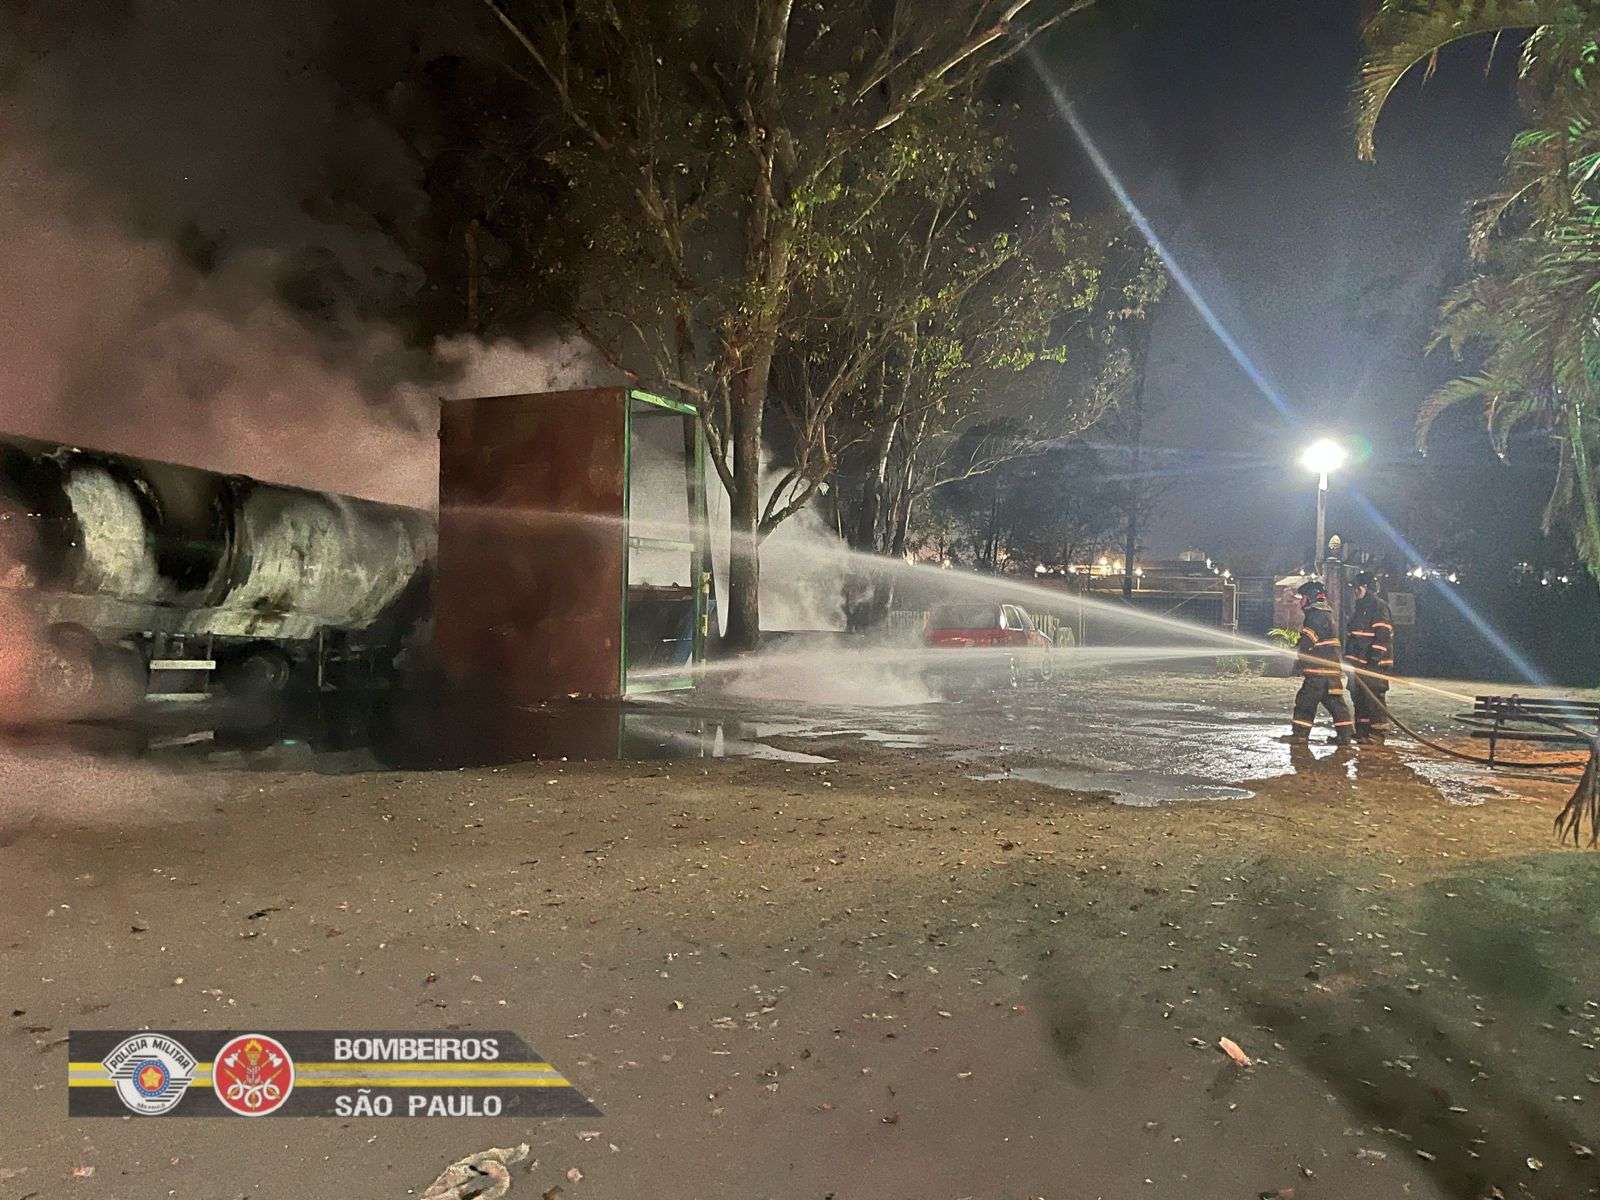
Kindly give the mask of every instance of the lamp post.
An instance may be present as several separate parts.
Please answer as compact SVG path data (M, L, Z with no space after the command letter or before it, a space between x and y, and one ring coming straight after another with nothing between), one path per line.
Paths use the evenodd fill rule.
M1329 474L1343 466L1347 458L1347 453L1339 443L1329 438L1321 438L1306 448L1301 457L1301 465L1318 476L1316 540L1311 569L1316 571L1325 552L1326 526L1326 508Z

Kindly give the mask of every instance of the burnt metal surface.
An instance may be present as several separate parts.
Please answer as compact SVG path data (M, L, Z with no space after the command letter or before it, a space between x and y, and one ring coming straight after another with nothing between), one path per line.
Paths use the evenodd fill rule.
M614 697L620 693L624 555L626 392L625 388L447 401L442 407L440 428L441 498L439 555L435 596L435 646L450 683L464 691L493 692L511 701L532 702L568 695Z
M400 602L426 573L434 548L434 518L427 512L53 443L0 435L0 585L23 597L44 623L77 624L107 634L136 631L308 640L324 629L365 630L405 608L408 622L416 614Z

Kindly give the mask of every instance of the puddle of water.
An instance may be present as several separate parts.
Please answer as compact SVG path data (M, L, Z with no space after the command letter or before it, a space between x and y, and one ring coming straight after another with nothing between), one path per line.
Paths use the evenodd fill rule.
M1401 760L1415 775L1433 787L1451 806L1466 807L1478 807L1495 798L1515 798L1520 794L1493 781L1483 772L1468 765L1417 755L1405 754Z
M387 770L446 770L544 760L637 761L744 758L812 765L835 761L822 756L781 749L749 736L750 728L733 719L617 703L578 703L519 709L446 706L417 697L394 696L371 705L306 706L270 714L217 708L105 725L73 725L30 730L26 743L42 749L63 749L110 757L143 757L175 767L202 767L339 774ZM780 727L767 736L795 735Z
M1129 770L1101 771L1078 767L1060 767L1038 768L1021 767L993 773L967 776L978 781L1022 780L1061 790L1106 794L1117 804L1136 807L1156 807L1166 803L1209 800L1248 799L1254 795L1251 791L1195 777Z
M797 721L757 721L744 726L748 735L755 738L783 737L814 740L851 737L870 744L886 748L911 750L928 748L933 742L932 735L899 730L812 723Z

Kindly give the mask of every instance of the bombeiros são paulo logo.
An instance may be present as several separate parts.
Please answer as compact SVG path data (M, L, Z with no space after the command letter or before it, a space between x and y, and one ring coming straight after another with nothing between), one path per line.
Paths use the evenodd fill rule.
M137 1114L154 1116L168 1112L176 1107L193 1081L197 1060L179 1041L158 1033L144 1033L125 1038L101 1062L122 1104Z
M68 1116L126 1119L130 1111L177 1118L288 1117L352 1118L501 1117L535 1118L602 1115L559 1070L513 1032L502 1030L287 1030L247 1032L179 1029L159 1034L129 1030L70 1030L68 1041Z
M294 1087L295 1069L292 1057L281 1042L265 1034L247 1034L234 1037L216 1053L211 1072L213 1090L222 1104L232 1112L245 1116L264 1116L276 1111L287 1101Z

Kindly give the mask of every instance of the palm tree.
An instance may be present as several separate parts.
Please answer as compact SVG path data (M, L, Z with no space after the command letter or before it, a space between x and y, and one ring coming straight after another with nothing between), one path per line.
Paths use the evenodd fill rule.
M1443 411L1465 401L1481 403L1493 445L1504 456L1510 434L1521 427L1546 428L1560 447L1557 477L1545 515L1546 530L1566 526L1586 567L1600 579L1600 332L1600 47L1600 5L1594 0L1383 0L1367 30L1370 47L1357 92L1357 139L1363 158L1375 155L1375 132L1387 102L1403 79L1418 68L1431 75L1444 48L1476 38L1492 56L1506 36L1522 38L1518 68L1519 98L1532 124L1512 141L1500 190L1474 204L1469 240L1477 275L1446 298L1435 343L1448 345L1459 357L1471 349L1483 353L1481 370L1452 381L1430 397L1417 416L1420 446Z

